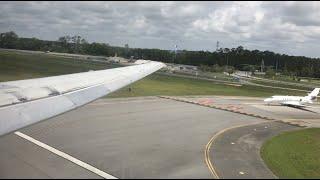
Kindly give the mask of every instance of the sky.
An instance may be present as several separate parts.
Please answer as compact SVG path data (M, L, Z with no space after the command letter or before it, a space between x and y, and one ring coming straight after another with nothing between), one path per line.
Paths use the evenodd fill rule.
M0 32L15 31L20 37L34 37L47 40L57 40L60 36L71 35L79 35L91 42L107 43L116 46L123 46L128 43L131 48L155 48L173 50L176 43L179 49L214 51L218 40L221 48L231 48L241 46L247 49L269 50L278 53L293 55L313 57L320 57L320 2L243 2L222 1L216 2L169 1L127 2L123 1L119 2L115 1L102 2L98 1L64 2L53 1L43 2L8 2L2 1L0 5Z

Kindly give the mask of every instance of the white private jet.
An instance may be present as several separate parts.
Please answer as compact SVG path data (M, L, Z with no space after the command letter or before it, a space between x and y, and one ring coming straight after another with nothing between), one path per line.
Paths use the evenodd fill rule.
M64 75L49 77L33 79L4 82L0 82L0 136L40 121L79 107L90 102L106 95L134 82L166 66L164 63L152 61L138 60L131 66L104 70L94 71Z
M293 107L301 108L307 106L304 104L312 104L314 100L315 102L317 98L317 96L319 93L320 88L315 88L313 91L306 96L302 97L303 96L273 96L269 98L267 98L263 101L269 104L273 103L277 103L279 104L288 106Z

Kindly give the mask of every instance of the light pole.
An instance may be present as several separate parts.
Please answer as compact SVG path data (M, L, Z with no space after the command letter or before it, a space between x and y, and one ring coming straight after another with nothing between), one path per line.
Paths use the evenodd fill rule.
M173 64L175 59L176 59L177 50L178 46L176 45L175 45L174 54L172 62Z

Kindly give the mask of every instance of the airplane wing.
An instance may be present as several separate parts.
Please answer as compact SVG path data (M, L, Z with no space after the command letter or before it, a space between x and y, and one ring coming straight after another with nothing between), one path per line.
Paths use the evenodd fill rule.
M134 82L166 66L163 63L151 61L140 61L136 65L125 67L104 70L94 71L64 75L42 78L6 82L0 83L0 135L2 135L51 117L76 108L106 95Z
M319 114L318 113L309 109L305 109L308 107L311 107L309 106L303 105L298 102L292 101L288 102L285 102L281 104L284 105L294 108L301 110L310 112L315 113Z
M283 102L280 104L293 107L297 107L301 108L302 107L306 107L306 106L296 101L285 101L287 102Z

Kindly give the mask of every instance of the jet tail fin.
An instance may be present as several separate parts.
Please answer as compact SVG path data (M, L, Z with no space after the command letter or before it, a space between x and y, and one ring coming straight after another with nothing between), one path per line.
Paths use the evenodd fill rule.
M311 97L311 99L316 99L317 95L319 94L320 88L315 88L312 92L308 94L308 97Z

